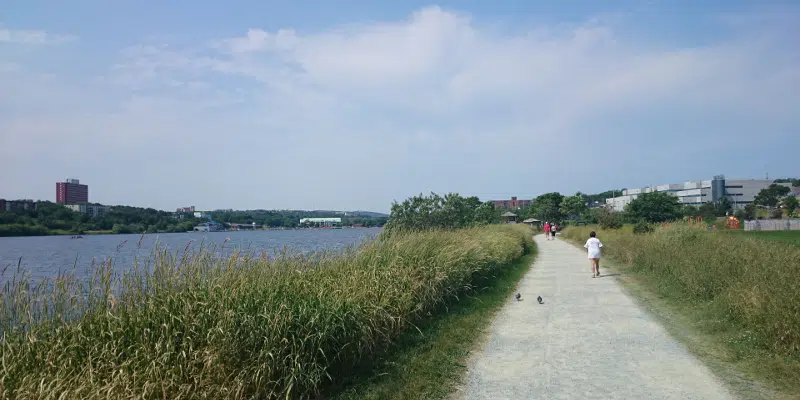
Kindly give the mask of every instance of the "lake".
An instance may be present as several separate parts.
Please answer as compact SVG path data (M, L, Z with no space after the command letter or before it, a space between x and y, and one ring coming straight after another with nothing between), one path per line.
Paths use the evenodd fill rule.
M182 251L188 244L191 249L198 249L201 243L219 248L227 238L231 239L225 245L226 249L249 249L259 252L266 251L273 254L285 247L304 253L326 250L340 250L348 246L373 238L380 232L381 228L349 229L260 230L252 231L169 233L143 235L138 234L122 235L84 235L82 239L72 239L68 236L18 237L0 238L0 271L7 268L0 278L0 283L9 280L16 269L20 256L22 268L30 272L34 281L49 277L54 277L61 271L71 271L74 265L79 276L91 270L92 262L101 263L111 257L115 269L119 272L129 270L135 258L146 258L155 247Z

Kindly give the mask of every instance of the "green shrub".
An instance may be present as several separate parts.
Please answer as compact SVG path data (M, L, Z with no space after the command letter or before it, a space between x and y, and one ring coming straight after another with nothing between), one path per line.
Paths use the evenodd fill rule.
M33 288L27 276L20 277L0 295L0 353L3 359L0 381L0 398L269 398L325 398L325 389L390 347L395 338L473 289L473 284L520 258L532 243L530 230L520 225L495 225L461 230L398 234L346 250L343 254L329 253L302 257L286 251L275 260L253 253L238 253L221 260L215 249L179 253L156 251L124 277L113 277L109 264L101 266L88 286L73 278L65 276Z
M644 234L651 233L654 231L654 227L652 225L645 222L638 222L633 228L632 232L635 234Z
M622 228L623 224L623 217L621 213L617 212L604 208L600 208L595 211L594 215L599 225L603 229L618 229Z
M421 231L433 229L457 229L476 226L480 226L499 222L500 216L492 202L482 202L476 197L462 197L458 194L452 193L442 196L433 193L428 196L419 195L406 199L402 203L394 202L391 207L391 211L383 233L385 237L398 232L406 232Z

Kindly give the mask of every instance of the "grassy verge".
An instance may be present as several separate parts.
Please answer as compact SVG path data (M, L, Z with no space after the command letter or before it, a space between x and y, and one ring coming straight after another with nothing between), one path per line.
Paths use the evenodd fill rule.
M800 231L754 231L733 230L725 232L732 235L749 237L757 239L781 242L787 244L800 247Z
M393 356L380 361L365 374L355 377L351 385L333 399L339 400L374 399L398 400L403 399L443 399L455 391L461 382L467 367L467 359L482 339L481 333L491 322L493 317L517 287L519 281L529 269L534 260L535 254L529 254L489 279L484 279L482 285L486 285L472 296L466 297L451 306L443 317L433 320L418 331L408 332L397 341L398 349Z
M240 253L221 260L214 249L196 252L155 252L123 277L112 277L110 265L102 266L89 284L65 275L33 288L25 275L15 279L3 289L0 306L2 369L0 398L126 398L130 397L275 398L327 397L352 375L357 374L408 332L432 319L446 306L479 288L482 281L506 269L533 245L527 227L504 225L460 230L404 234L381 238L344 252L305 257L286 253L274 260L254 253Z
M620 282L654 314L663 321L668 330L724 379L745 398L797 398L800 393L800 290L800 276L797 271L800 249L783 243L742 235L705 231L678 225L657 229L653 234L637 235L624 231L603 231L593 227L577 227L566 230L563 238L582 244L590 230L596 230L613 265L621 271Z

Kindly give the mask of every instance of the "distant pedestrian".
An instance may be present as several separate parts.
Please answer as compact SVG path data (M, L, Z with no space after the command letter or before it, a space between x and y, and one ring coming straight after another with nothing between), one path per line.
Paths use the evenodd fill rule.
M546 221L543 228L547 240L550 240L550 235L551 225L547 222Z
M553 224L551 226L551 232L553 240L555 240L556 234L558 227L557 225Z
M592 271L592 277L595 278L600 276L599 265L599 260L601 256L601 249L603 245L600 240L596 238L596 233L592 231L589 238L584 246L588 252L588 259L590 260Z

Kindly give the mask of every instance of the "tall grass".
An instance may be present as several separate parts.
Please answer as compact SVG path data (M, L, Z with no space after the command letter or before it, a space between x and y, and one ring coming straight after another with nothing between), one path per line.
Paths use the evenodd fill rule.
M598 237L604 244L604 252L628 268L651 278L662 295L708 305L714 317L738 325L747 335L739 340L748 341L747 345L796 360L800 360L800 248L777 242L767 241L744 235L734 235L694 228L681 224L658 228L651 234L635 235L626 230L598 230ZM593 227L571 227L564 232L564 238L583 243Z
M66 276L60 276L51 284L32 287L25 278L3 289L0 315L3 332L0 389L3 398L244 398L307 398L321 395L359 365L384 351L404 331L474 288L472 283L519 259L531 245L530 232L519 226L493 226L461 230L392 235L347 250L342 254L331 253L310 257L286 253L274 259L252 253L238 253L222 260L212 251L156 252L143 264L124 276L114 277L109 266L99 268L91 285Z

